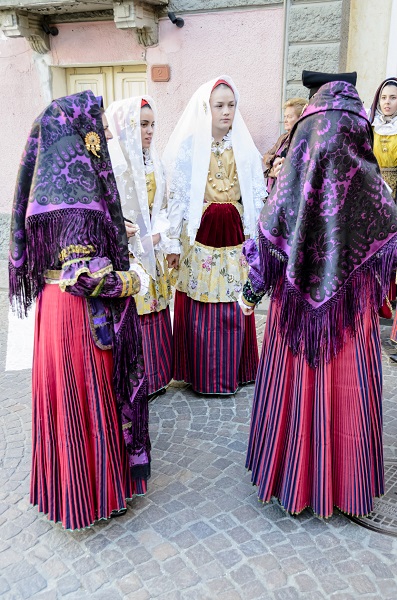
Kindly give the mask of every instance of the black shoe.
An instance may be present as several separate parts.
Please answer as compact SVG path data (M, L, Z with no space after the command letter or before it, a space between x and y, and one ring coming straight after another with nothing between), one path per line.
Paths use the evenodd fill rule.
M393 355L389 355L389 359L394 362L397 363L397 354L391 354Z
M122 516L127 512L127 508L123 508L119 510L112 510L110 517L111 518L116 518Z

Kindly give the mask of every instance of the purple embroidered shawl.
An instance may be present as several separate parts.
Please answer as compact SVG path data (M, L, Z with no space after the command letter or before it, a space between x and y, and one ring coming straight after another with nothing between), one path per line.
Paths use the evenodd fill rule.
M255 292L272 293L273 298L282 303L280 329L295 354L303 349L310 365L317 367L321 354L328 362L342 347L347 329L354 335L356 318L370 304L377 309L382 303L389 284L396 246L397 208L385 186L371 148L372 130L354 86L343 82L332 82L321 87L292 131L289 151L279 176L259 218L259 257L255 251L253 240L247 243L245 253L251 266L250 279Z
M9 262L10 302L18 308L19 314L26 313L33 301L44 287L44 274L46 269L60 269L59 252L70 245L94 246L93 256L109 258L115 271L129 269L127 239L119 197L106 142L98 101L90 90L53 101L34 122L22 158L17 180L12 217ZM111 314L114 366L113 378L121 424L128 453L133 478L147 478L150 473L150 443L148 429L147 383L144 373L141 333L135 303L132 298L111 300L105 298L87 299L93 315ZM100 136L99 159L85 148L85 135L93 130ZM80 293L77 284L72 293Z
M44 285L44 271L59 267L58 255L61 249L71 244L84 243L88 239L95 245L98 256L106 256L111 259L115 269L129 268L127 242L120 204L101 119L100 109L92 92L88 91L53 101L34 122L23 154L17 179L11 227L10 254L10 298L26 312L32 302ZM85 147L84 138L89 131L94 131L99 135L101 144L100 159L89 153Z

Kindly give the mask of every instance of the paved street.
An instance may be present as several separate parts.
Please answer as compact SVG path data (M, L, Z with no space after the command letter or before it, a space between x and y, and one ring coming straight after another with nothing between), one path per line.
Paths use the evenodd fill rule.
M30 370L4 372L7 334L7 299L3 291L0 295L0 426L0 596L9 599L35 598L48 600L58 598L115 600L125 598L136 600L156 598L160 600L268 600L351 600L360 598L390 600L397 599L397 539L367 530L336 513L329 521L320 520L307 511L294 518L286 515L277 504L261 505L244 466L253 386L244 387L235 396L205 398L179 387L172 387L150 405L151 434L153 449L152 477L147 496L132 501L125 516L100 524L81 532L67 532L28 505L31 430ZM385 391L385 457L397 457L397 366L390 365L386 355L391 349L387 342L388 328L383 326ZM258 333L262 334L265 317L263 313L257 317Z

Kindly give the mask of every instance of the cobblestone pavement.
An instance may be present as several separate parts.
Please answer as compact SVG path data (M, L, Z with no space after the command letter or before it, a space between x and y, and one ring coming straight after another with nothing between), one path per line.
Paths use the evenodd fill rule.
M0 596L9 599L98 599L223 600L318 600L331 598L335 600L370 599L397 600L397 539L366 530L338 513L326 522L306 511L293 519L276 504L261 505L244 466L253 386L244 387L234 396L208 399L174 386L150 405L153 452L153 473L147 497L133 499L125 516L99 524L86 531L71 533L50 522L28 503L30 452L30 371L4 372L7 304L4 292L0 296L0 358L1 362L0 439ZM385 434L386 456L396 457L397 422L396 393L397 366L388 364L387 327L383 327L385 386ZM265 318L263 314L258 317L258 330L261 335Z

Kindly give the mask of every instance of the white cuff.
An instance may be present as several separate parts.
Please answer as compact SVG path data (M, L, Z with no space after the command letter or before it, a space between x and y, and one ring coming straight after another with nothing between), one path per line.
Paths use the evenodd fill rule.
M138 294L143 296L148 292L150 281L150 277L142 267L138 264L134 262L135 263L130 263L130 266L129 271L132 271L136 273L140 280L141 285Z

